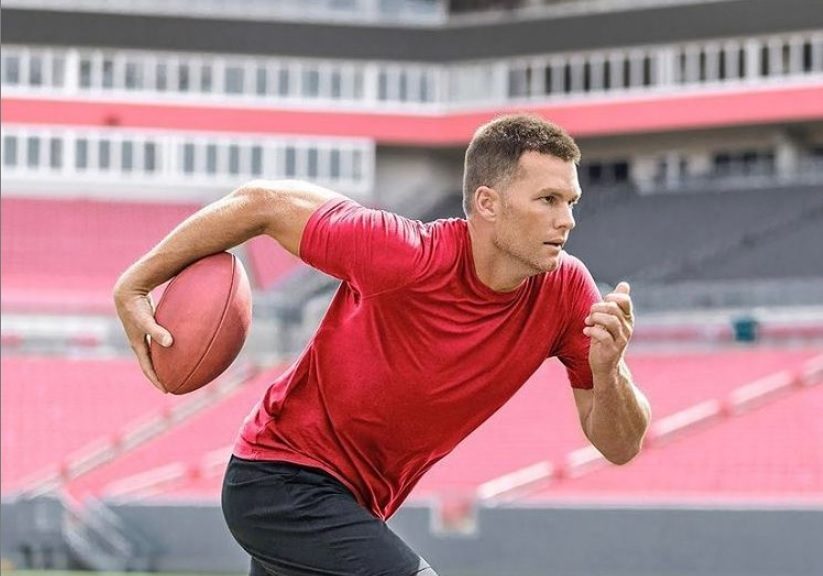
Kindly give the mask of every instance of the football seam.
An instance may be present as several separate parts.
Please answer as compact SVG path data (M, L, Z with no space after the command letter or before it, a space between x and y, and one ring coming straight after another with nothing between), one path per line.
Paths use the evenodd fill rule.
M174 393L184 387L200 367L210 351L223 325L232 297L236 283L237 275L235 274L236 266L236 257L230 254L232 261L232 279L229 291L219 321L212 337L203 353L201 355L197 363L183 381L175 388Z

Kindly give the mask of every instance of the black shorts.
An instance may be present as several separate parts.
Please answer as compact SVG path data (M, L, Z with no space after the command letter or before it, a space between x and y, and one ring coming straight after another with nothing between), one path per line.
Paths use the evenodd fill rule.
M424 560L408 547L385 523L372 515L358 503L347 487L323 471L282 462L250 461L232 456L223 482L222 509L228 526L235 539L252 557L250 575L255 576L437 576Z

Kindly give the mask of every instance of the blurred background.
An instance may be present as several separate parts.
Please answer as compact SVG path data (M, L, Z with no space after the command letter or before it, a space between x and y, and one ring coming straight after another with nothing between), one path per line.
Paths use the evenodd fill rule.
M301 178L325 185L370 205L422 220L460 216L462 156L475 127L502 112L526 110L567 127L584 151L579 171L584 194L568 251L584 260L605 292L623 278L632 283L638 323L628 359L636 380L652 401L654 417L644 453L626 467L607 466L581 434L565 372L549 360L513 400L425 477L390 524L444 576L699 576L807 576L823 574L823 249L823 5L817 0L6 0L2 3L2 449L0 551L3 570L24 569L244 573L248 559L225 530L218 502L222 473L239 426L268 385L295 357L318 323L337 284L260 237L236 249L254 283L254 332L236 364L215 383L186 397L162 397L142 376L115 318L110 292L117 275L191 213L252 178Z

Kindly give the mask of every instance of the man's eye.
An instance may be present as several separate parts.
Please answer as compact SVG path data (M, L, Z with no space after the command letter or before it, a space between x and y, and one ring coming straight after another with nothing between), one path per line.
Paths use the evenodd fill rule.
M553 204L555 200L556 199L552 196L545 196L541 198L547 203L549 204Z

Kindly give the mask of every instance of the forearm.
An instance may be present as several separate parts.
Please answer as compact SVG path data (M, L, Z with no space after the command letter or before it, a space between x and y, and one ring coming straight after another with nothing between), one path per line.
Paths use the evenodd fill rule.
M620 361L616 370L605 374L594 374L593 402L587 425L587 435L596 448L610 461L616 464L624 464L633 458L639 451L650 420L650 406L642 392L634 386L630 372L624 362Z
M259 200L245 188L241 187L219 200L203 208L178 225L168 236L128 268L120 277L115 288L115 295L122 291L134 293L147 293L155 287L167 281L191 263L208 255L232 248L261 233L266 225L260 215Z

